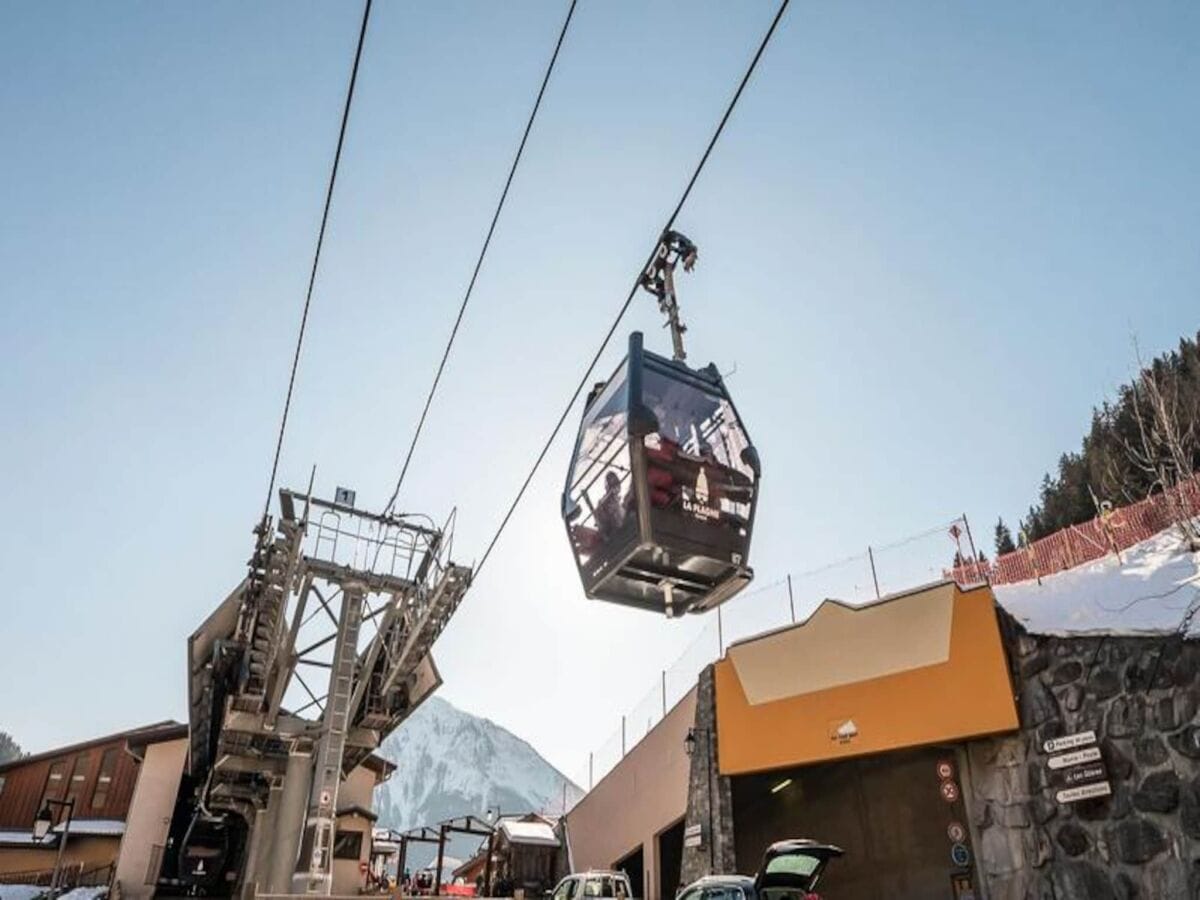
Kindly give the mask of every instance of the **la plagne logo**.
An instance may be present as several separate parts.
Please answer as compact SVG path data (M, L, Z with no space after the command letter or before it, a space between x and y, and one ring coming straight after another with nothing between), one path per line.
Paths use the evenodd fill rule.
M695 486L691 490L691 497L683 497L683 508L695 517L704 520L711 520L719 518L720 512L719 507L710 504L710 495L708 481L705 469L701 467L698 474Z

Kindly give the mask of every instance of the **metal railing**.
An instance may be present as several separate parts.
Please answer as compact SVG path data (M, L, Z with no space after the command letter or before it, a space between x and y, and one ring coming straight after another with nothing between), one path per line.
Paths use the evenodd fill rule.
M982 568L982 575L994 584L1006 584L1036 579L1123 551L1175 525L1180 519L1200 517L1200 479L1194 475L1189 480L1145 499L1123 507L1109 507L1092 520L1065 528L998 557L993 562L983 561L947 569L946 576L958 580L971 574L972 569Z

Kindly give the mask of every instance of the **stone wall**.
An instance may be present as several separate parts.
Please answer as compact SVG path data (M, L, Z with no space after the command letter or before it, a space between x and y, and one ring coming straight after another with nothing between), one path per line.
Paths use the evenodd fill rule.
M718 770L719 752L716 728L716 714L714 666L710 665L701 673L698 681L694 728L696 743L690 762L687 810L684 829L699 826L702 838L700 846L683 848L680 885L684 886L707 874L736 872L730 778L720 775Z
M1030 636L1001 611L1001 620L1016 685L1022 729L1018 734L971 742L967 746L969 791L980 871L991 900L1150 898L1157 900L1200 897L1200 680L1200 642L1169 638L1092 637L1064 638ZM1063 805L1055 801L1056 787L1050 785L1043 744L1047 738L1094 730L1112 785L1112 795Z

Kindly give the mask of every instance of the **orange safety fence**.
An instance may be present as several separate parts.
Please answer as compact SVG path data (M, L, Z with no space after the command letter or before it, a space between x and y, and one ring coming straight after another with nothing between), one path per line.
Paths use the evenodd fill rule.
M1200 517L1200 478L1194 475L1185 482L1127 506L1107 510L1088 522L1070 526L989 561L966 562L946 573L960 585L976 584L986 579L993 584L1006 584L1030 580L1074 567L1126 549L1153 536L1177 523L1180 519Z

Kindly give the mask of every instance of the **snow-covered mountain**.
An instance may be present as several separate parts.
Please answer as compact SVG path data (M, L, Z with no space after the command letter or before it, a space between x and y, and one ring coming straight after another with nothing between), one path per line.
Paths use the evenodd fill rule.
M398 765L390 779L375 789L375 809L379 816L377 826L402 830L425 825L433 826L450 817L470 814L483 817L489 808L505 814L536 812L558 815L581 797L582 791L537 753L531 745L489 720L465 712L436 696L424 702L418 710L381 744L379 755ZM446 851L460 857L469 856L479 839L456 840ZM413 863L420 866L433 851L414 844L409 853Z

